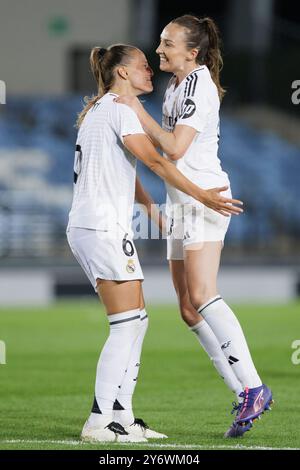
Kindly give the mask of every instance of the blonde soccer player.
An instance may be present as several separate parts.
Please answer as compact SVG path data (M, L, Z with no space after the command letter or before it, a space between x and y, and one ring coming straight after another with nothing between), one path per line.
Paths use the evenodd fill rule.
M167 182L167 200L166 209L168 222L167 256L183 319L195 334L229 388L237 394L238 404L234 403L235 420L226 433L225 437L236 437L242 435L252 427L253 421L269 408L272 398L271 390L263 384L252 360L243 331L234 313L218 293L217 282L221 253L230 218L223 211L215 212ZM117 100L127 104L135 110L146 132L156 146L161 148L169 161L195 184L207 189L223 185L225 197L231 197L230 182L227 174L223 171L218 155L219 127L219 110L224 91L220 83L219 72L222 64L217 27L211 18L201 18L191 15L184 15L173 20L163 29L159 46L156 51L160 58L160 70L172 74L165 93L163 104L163 120L162 127L153 120L136 97L121 97Z
M96 47L91 51L91 67L98 85L98 94L87 102L78 119L78 132L74 165L74 192L67 230L68 241L74 255L102 300L105 307L110 328L109 335L104 345L97 365L94 402L91 413L84 425L81 436L83 440L94 441L142 442L149 438L163 438L168 436L149 429L142 419L135 418L132 409L132 400L139 368L142 346L148 323L142 291L143 274L133 240L131 227L134 199L146 205L150 214L151 201L136 178L136 159L139 159L166 182L217 211L225 211L229 214L239 214L238 201L220 195L221 189L203 190L186 178L174 165L159 154L145 134L136 114L126 105L117 103L115 99L120 95L138 96L152 91L152 71L143 52L133 46L118 44L107 49Z

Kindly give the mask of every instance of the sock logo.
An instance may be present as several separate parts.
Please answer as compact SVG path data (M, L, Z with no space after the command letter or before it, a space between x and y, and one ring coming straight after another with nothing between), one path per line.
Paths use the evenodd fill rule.
M231 341L227 341L229 342L226 342L221 345L221 349L225 349L228 348L231 343Z
M228 358L228 361L230 365L234 365L232 364L239 362L239 359L235 358L235 357L230 355Z

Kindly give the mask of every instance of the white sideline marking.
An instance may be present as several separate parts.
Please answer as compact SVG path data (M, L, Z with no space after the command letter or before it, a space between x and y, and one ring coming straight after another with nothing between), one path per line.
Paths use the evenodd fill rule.
M239 450L237 449L246 450L300 450L300 448L282 447L247 446L239 444L235 445L207 445L209 446L186 444L168 444L144 443L113 443L107 442L106 444L110 445L112 444L130 446L132 445L144 447L154 447L170 449L196 449L194 450L226 449ZM8 439L6 440L0 440L0 444L56 444L76 446L83 446L86 444L91 444L96 446L100 443L89 443L83 442L79 440L37 440L15 439Z

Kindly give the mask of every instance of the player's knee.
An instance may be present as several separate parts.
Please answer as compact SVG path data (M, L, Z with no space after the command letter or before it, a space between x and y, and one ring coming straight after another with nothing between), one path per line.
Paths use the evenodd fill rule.
M194 324L195 320L195 316L199 315L197 313L194 309L190 304L182 303L180 305L180 310L181 316L184 322L188 325Z
M197 288L197 290L190 292L190 296L191 302L193 306L196 310L198 310L200 306L206 303L209 299L213 297L214 293L213 295L214 290L208 285L203 284L203 285Z

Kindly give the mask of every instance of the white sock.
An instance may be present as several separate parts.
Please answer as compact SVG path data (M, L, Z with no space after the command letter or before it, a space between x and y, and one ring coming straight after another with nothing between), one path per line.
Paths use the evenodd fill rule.
M199 307L198 311L204 318L211 328L218 340L223 352L232 368L233 371L243 387L254 388L263 385L253 363L243 331L236 317L230 308L223 300L220 296L216 296L203 305Z
M119 390L119 385L123 380L126 368L127 368L132 349L139 333L140 329L140 315L139 308L121 313L109 315L108 318L110 325L110 333L102 350L97 366L95 390L95 399L91 414L89 418L89 424L92 426L104 426L113 421L113 405L117 397Z
M145 309L141 309L140 312L140 331L133 347L126 372L114 405L114 410L113 417L114 421L118 422L124 426L128 426L134 422L134 414L132 408L132 398L137 382L138 372L139 374L141 352L144 339L148 325L148 316Z
M239 400L239 394L243 391L243 387L235 375L230 366L226 358L214 333L207 322L205 320L201 320L200 322L190 328L190 330L194 332L203 348L209 356L220 375L224 380L229 389L233 391Z

